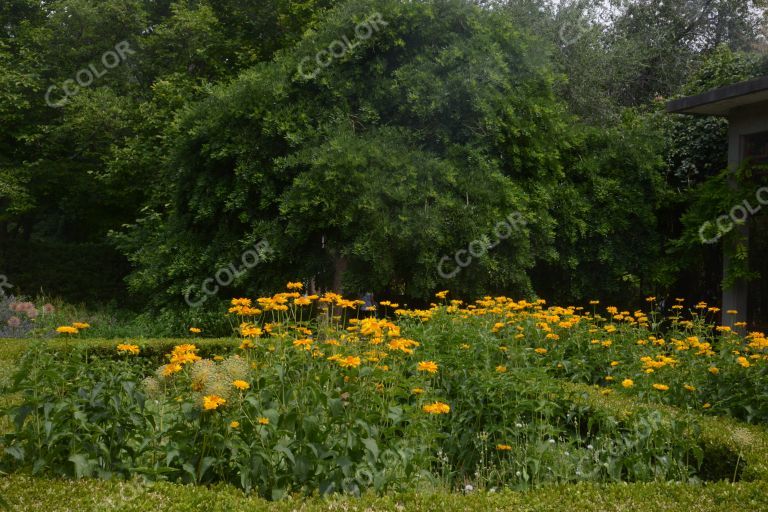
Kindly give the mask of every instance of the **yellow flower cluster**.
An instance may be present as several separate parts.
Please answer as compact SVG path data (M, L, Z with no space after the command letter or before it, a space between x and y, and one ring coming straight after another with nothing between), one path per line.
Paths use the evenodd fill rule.
M437 373L438 369L438 365L433 361L423 361L418 363L417 368L418 371L425 372L433 374Z
M441 414L448 414L451 410L449 405L445 403L437 401L431 404L423 405L422 409L425 413L438 415Z
M81 322L75 322L70 325L60 326L56 328L56 332L60 334L78 334L82 330L90 328L90 324Z
M167 377L181 371L184 365L192 363L201 359L196 353L198 350L196 346L191 344L176 345L169 356L170 362L162 368L162 372L163 376Z
M678 361L674 358L663 355L658 355L655 359L648 356L644 356L639 359L643 362L644 368L646 373L652 373L656 370L669 366L673 367L677 365Z
M360 366L362 362L361 358L357 356L344 356L340 354L336 354L329 357L327 360L335 362L342 368L356 368Z
M139 346L131 344L118 344L116 348L119 353L131 355L137 355L141 352Z
M208 395L203 397L203 406L204 410L215 410L227 403L225 399L215 395Z
M387 346L390 350L403 352L407 354L413 354L415 348L419 346L420 344L414 340L402 338L394 338L389 342Z

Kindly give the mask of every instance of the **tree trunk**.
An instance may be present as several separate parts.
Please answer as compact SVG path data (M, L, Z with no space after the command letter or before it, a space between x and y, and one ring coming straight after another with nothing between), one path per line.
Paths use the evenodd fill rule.
M334 259L334 268L333 287L333 291L339 294L343 294L343 290L342 286L343 276L348 267L348 261L346 257L341 256Z

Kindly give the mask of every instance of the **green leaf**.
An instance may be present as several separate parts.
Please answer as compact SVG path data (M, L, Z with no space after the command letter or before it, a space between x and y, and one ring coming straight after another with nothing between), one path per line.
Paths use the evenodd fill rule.
M92 462L88 459L86 455L82 454L76 454L69 457L68 460L74 464L74 471L76 478L82 478L91 475L92 471Z
M377 443L375 439L371 438L367 438L362 440L362 442L373 456L374 462L378 460L379 454L379 448Z

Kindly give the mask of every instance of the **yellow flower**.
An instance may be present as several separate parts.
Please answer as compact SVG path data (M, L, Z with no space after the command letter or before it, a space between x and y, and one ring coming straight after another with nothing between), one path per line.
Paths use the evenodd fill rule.
M536 348L534 351L538 354L544 355L545 354L548 352L546 348Z
M621 384L624 388L630 388L634 386L634 382L632 379L626 378L628 379L624 379Z
M423 361L418 363L417 368L418 371L427 372L434 374L438 372L438 366L435 362L431 361Z
M716 367L709 367L708 370L711 374L716 375L719 373L719 369Z
M118 344L117 347L117 351L123 353L131 355L137 355L141 352L137 345L125 344Z
M80 330L86 329L91 327L90 324L86 323L78 322L74 322L71 326L77 329Z
M592 305L599 305L600 303L600 301L598 300L593 300L589 301L589 304Z
M196 353L198 349L194 344L183 344L181 345L175 346L170 355L170 361L171 365L180 365L192 363L201 359Z
M306 350L311 350L312 340L313 339L306 338L302 339L294 340L292 344L294 347Z
M661 391L666 391L670 388L667 385L654 383L652 386L655 389Z
M59 326L61 327L57 327L56 332L62 334L78 334L78 329L72 326Z
M696 389L694 386L686 384L682 387L688 391L692 392L696 390Z
M616 361L612 361L610 364L611 367L615 367L621 364L619 363L621 362Z
M507 367L502 365L500 365L495 368L495 369L497 373L506 373L507 371Z
M444 290L444 291L437 292L435 295L436 298L441 299L445 299L447 296L449 292L448 290Z
M239 331L241 335L246 338L253 338L261 336L263 332L262 329L250 323L244 322L239 327Z
M216 395L208 395L203 397L203 406L205 410L215 410L226 403L226 400Z
M233 421L230 423L230 427L233 429L236 429L240 427L240 423L237 421Z
M424 390L423 388L416 387L411 390L411 393L417 395L421 394L425 391Z
M306 306L311 305L312 301L309 297L299 297L294 299L294 305L301 306Z
M742 357L738 357L737 360L738 364L742 366L744 368L749 368L751 365L749 361L748 361L746 357L740 356Z
M605 380L610 382L614 380L614 377L610 375L609 375L604 378Z
M271 422L270 421L268 418L264 417L259 417L257 420L257 422L261 425L267 425Z
M163 376L167 377L182 370L182 365L178 363L171 363L169 364L164 366L163 369Z
M414 347L418 347L420 344L413 340L401 338L396 338L389 341L388 347L392 350L399 350L407 354L412 354L414 351Z
M303 283L299 282L288 282L286 286L288 290L299 290L303 289Z
M513 448L509 445L503 444L497 444L496 446L496 450L499 451L511 451L512 449Z
M704 403L702 407L705 409L711 408L711 404L707 402L708 403Z
M340 366L344 368L355 368L360 366L361 362L361 358L356 356L349 356L342 358L338 359L337 361Z
M234 381L233 382L233 386L242 391L244 391L250 388L250 386L246 381L240 380L236 380Z
M470 349L470 345L465 343L460 345L460 348L464 350Z
M447 404L439 401L431 404L425 405L422 408L425 413L432 414L446 414L450 412L450 406Z
M200 329L196 327L191 327L190 326L189 331L194 334L198 334L202 332L201 329Z

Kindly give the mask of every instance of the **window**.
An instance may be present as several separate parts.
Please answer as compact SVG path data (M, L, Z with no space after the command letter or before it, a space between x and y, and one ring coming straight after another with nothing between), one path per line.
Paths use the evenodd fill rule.
M768 164L768 131L745 136L744 141L744 158L754 164Z

